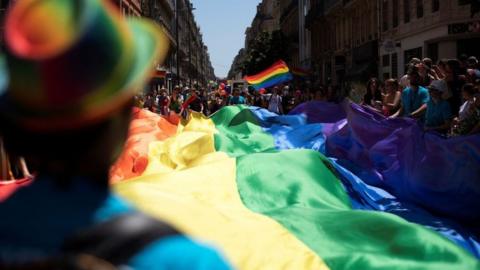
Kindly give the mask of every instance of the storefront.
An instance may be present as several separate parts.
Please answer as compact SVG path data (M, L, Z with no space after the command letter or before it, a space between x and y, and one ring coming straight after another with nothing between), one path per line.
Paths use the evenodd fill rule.
M406 66L412 57L420 58L429 57L435 62L441 59L445 59L458 58L463 55L480 57L480 52L478 48L480 48L480 20L472 21L458 23L454 23L441 26L400 39L385 39L380 50L382 65L380 72L383 76L400 77L404 74Z

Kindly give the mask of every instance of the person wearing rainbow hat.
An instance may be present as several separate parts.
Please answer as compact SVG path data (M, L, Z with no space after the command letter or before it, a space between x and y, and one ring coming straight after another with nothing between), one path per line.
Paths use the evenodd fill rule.
M6 20L6 56L0 60L0 71L9 78L0 87L0 131L10 152L25 157L36 175L31 185L22 188L0 205L0 269L61 269L112 269L123 266L135 269L226 269L230 268L219 253L204 245L192 241L170 226L141 213L110 191L108 180L109 168L120 152L126 138L135 94L143 86L155 64L153 59L163 59L168 51L168 40L162 30L153 23L140 19L123 19L119 13L108 1L98 0L19 0L11 9Z

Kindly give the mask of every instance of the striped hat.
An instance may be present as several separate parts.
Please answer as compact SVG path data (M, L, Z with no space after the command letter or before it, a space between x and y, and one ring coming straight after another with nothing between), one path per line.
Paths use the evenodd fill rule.
M168 51L168 40L164 32L152 22L138 18L124 19L114 6L107 1L99 0L19 0L10 11L6 19L5 33L6 55L0 62L0 73L4 80L0 80L0 114L28 130L46 132L60 130L76 129L107 119L125 107L149 77L157 61L163 61Z

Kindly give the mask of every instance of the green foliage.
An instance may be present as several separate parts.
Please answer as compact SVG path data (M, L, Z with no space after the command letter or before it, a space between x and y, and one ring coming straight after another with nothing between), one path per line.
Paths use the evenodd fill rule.
M256 74L268 68L275 62L279 60L289 61L289 44L288 40L281 31L275 31L271 33L262 32L249 44L245 59L244 60L242 66L244 75L251 75Z

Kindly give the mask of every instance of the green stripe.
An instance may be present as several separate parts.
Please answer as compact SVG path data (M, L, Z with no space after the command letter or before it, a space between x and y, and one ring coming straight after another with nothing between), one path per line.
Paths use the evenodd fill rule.
M280 151L276 150L273 137L261 128L256 118L247 106L229 106L211 116L219 133L215 135L215 144L217 151L222 151L237 159L237 183L240 195L245 206L255 212L268 216L281 224L313 250L333 269L480 269L479 262L464 250L439 234L420 225L410 223L397 216L381 212L352 210L350 200L341 183L332 171L330 163L324 156L317 152L309 150L300 150Z
M319 153L308 150L292 150L275 153L261 153L246 155L237 158L237 183L243 203L251 210L273 218L301 240L321 257L331 269L456 269L480 269L479 262L469 254L452 242L433 231L406 221L394 215L380 212L351 210L349 199L340 182L329 168L329 161Z
M224 108L213 115L210 119L214 122L219 133L215 134L215 147L217 151L221 151L226 153L232 157L236 157L247 154L261 152L269 152L276 151L273 137L269 134L263 131L259 124L257 119L247 106L240 105L238 106L229 106Z

